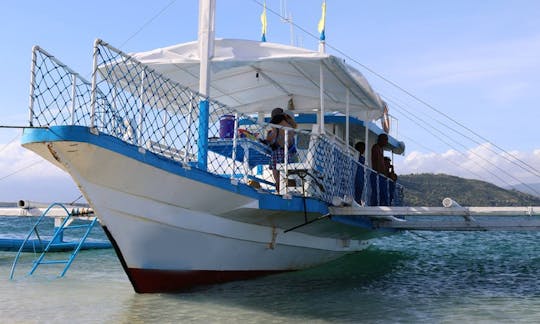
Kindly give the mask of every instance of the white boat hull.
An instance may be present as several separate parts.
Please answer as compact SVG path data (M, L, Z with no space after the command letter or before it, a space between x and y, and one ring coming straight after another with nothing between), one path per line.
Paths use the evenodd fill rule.
M175 161L165 161L166 166L144 162L152 154L131 149L136 153L125 154L87 142L67 141L26 142L26 146L69 172L95 211L111 240L134 287L137 292L153 292L176 291L200 285L247 278L273 273L301 269L324 263L355 251L360 251L368 246L370 238L377 235L373 230L343 225L326 219L286 233L286 229L304 222L304 212L261 209L259 200L223 186L207 183L182 175L183 172L195 172L176 165L180 172L172 172L166 169ZM322 215L312 211L308 214L310 219ZM234 189L229 180L220 178L218 182L223 180ZM140 154L136 159L130 156Z

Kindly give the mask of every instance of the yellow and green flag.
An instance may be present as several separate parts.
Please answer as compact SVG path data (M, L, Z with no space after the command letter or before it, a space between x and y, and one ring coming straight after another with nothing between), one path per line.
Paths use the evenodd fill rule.
M322 6L322 14L318 24L318 31L320 34L320 40L325 40L325 29L326 11L326 1L323 1Z
M266 0L263 5L263 11L260 17L262 26L262 35L261 40L262 42L266 42L267 24L266 5Z

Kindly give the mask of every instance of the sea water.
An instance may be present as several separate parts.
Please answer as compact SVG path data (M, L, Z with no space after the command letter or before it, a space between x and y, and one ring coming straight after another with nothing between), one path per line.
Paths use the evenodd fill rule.
M415 322L446 323L540 322L540 234L532 232L515 233L505 232L406 232L376 240L367 251L351 255L317 268L197 289L189 293L169 294L135 294L112 249L81 251L65 277L56 279L59 269L42 265L33 276L26 276L34 257L33 253L25 253L16 269L15 280L8 279L15 252L0 252L0 323L182 323L186 322L207 323L377 323ZM26 218L0 217L0 237L23 237L35 219ZM98 230L92 239L105 239L103 232ZM68 253L55 253L55 257L67 257Z

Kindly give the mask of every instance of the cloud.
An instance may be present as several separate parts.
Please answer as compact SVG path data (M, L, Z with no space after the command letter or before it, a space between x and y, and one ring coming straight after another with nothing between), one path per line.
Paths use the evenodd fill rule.
M0 145L0 178L9 177L9 174L16 173L19 179L53 178L63 176L66 174L57 167L50 163L31 151L22 147L18 141L13 142L8 144Z
M452 149L442 153L423 153L418 151L414 151L408 154L402 159L396 159L395 163L397 172L401 174L420 173L442 173L449 174L466 178L473 178L490 182L503 187L520 183L535 183L540 182L540 158L540 149L536 149L531 152L512 151L505 153L499 152L490 144L482 144L461 153Z
M71 202L79 197L80 192L69 175L60 169L31 151L24 148L16 141L11 143L0 145L0 201L11 202L21 199L44 202L53 202L57 201L66 202Z

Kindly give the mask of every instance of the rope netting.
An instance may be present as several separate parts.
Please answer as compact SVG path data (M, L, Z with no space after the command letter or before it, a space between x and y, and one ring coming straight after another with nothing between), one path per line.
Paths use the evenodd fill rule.
M90 118L91 83L73 71L53 56L37 46L33 50L33 54L31 76L31 102L30 107L31 111L30 120L30 126L36 126L63 125L67 124L78 125L87 125ZM101 94L97 93L98 97L102 98Z
M263 140L271 127L258 116L242 114L216 101L211 100L167 77L102 41L95 42L93 83L81 77L55 58L38 47L34 49L32 73L30 123L36 126L77 125L96 128L99 132L113 136L152 154L176 161L186 168L199 167L200 150L205 152L207 157L207 171L221 177L230 178L233 183L243 183L265 192L286 195L304 195L332 203L335 199L350 200L355 194L355 176L359 167L354 150L334 136L303 130L284 128L285 132L294 132L295 151L286 149L283 163L277 163L276 168L281 175L280 190L276 190L276 180L269 168L272 150ZM386 200L390 203L390 191L397 202L399 188L386 191L387 198L380 198L381 188L378 180L373 186L368 176L369 168L364 169L364 200L368 204L378 204ZM201 101L208 101L209 109L207 135L208 143L199 143L201 119L199 106ZM370 200L369 195L376 196L377 200Z

